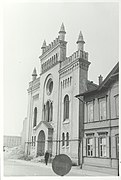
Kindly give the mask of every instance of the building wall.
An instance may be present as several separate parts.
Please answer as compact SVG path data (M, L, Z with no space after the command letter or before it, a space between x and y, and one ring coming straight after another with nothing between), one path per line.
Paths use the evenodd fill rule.
M17 136L4 136L4 146L7 147L15 147L21 145L21 137Z
M23 122L23 128L21 134L21 144L23 149L25 149L26 135L27 122L27 118L25 118Z
M31 139L36 136L36 143L31 148L31 142L27 147L29 152L35 156L37 155L37 147L39 132L43 129L45 133L46 149L47 147L47 143L48 133L46 125L40 123L44 120L44 111L43 111L45 103L49 100L53 102L53 120L49 123L53 128L53 148L52 153L55 157L55 155L61 153L68 154L76 164L78 164L79 152L79 141L80 135L79 130L80 126L82 131L83 118L80 122L79 120L80 112L82 113L82 110L79 104L80 104L78 100L75 96L80 93L85 91L87 88L87 83L86 85L88 74L88 69L90 62L88 62L88 53L79 49L75 52L69 57L66 57L66 41L57 39L55 45L52 44L47 47L43 51L42 55L40 56L41 70L40 78L38 88L30 90L34 86L34 81L30 82L30 86L28 92L29 92L28 113L28 133L27 131L28 136L27 138L30 143ZM69 119L63 120L64 108L64 98L67 94L69 97ZM46 87L49 77L51 77L53 81L53 90L49 96L46 91ZM66 146L66 138L65 141L65 146L62 147L62 133L65 133L65 137L67 132L69 133L69 146ZM34 109L36 107L38 108L37 123L36 127L33 129ZM52 58L57 54L57 62L52 66ZM39 94L38 99L33 97Z
M83 157L84 155L83 164L83 168L89 168L97 170L106 172L106 171L117 175L118 163L118 161L116 153L117 149L116 144L116 137L119 133L119 119L117 115L116 114L115 101L115 97L118 95L119 91L118 81L117 81L111 85L106 91L91 96L91 98L87 96L86 99L85 106L84 104L85 110L85 116L84 129L83 148ZM107 96L107 106L106 110L107 112L107 116L106 120L99 120L99 105L98 98L101 97L105 97L103 96ZM99 141L100 133L106 133L106 135L102 135L106 137L106 157L99 157ZM88 118L87 103L91 100L95 101L94 102L94 109L93 114L94 112L94 118L92 122L88 122ZM87 145L87 139L92 137L93 139L93 155L89 158L87 151L88 146Z

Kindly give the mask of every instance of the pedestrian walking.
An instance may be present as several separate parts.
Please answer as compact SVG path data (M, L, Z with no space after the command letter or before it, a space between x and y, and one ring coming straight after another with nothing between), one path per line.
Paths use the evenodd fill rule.
M47 165L49 157L49 152L47 150L45 153L44 159L45 157L45 164Z

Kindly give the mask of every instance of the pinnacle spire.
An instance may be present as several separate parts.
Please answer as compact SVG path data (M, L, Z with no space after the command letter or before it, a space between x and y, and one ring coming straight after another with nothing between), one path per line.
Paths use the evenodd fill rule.
M32 75L33 76L37 76L36 68L34 66L34 69Z
M81 30L78 37L77 43L81 42L85 43L83 39L83 36Z
M46 47L46 41L44 40L43 44L41 48L41 49Z
M34 81L35 80L37 75L36 68L34 68L32 75L32 80Z
M59 33L64 32L62 33L66 33L65 30L64 24L62 23Z

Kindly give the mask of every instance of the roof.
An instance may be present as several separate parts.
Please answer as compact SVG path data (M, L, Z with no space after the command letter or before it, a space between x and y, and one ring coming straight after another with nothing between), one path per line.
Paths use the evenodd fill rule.
M65 32L65 28L63 22L62 24L59 32Z
M46 42L45 39L41 48L45 48L46 46Z
M85 43L83 39L83 36L81 30L78 37L77 43L80 42L81 42Z
M32 75L33 76L37 76L36 68L34 68Z
M53 129L52 125L48 122L46 121L40 121L40 123L36 126L35 130L39 128L39 127L42 123L49 129Z
M115 76L119 75L119 61L110 72L104 80L100 85L98 89L99 90L106 86L110 83L111 80L112 82L112 78Z
M117 80L116 79L119 74L119 61L110 72L104 80L99 86L90 81L87 82L87 91L85 91L85 92L80 94L76 96L77 98L81 96L84 96L91 93L100 91L101 90L104 88L110 87L109 86L109 85L113 80Z
M87 80L87 91L91 91L97 89L98 85L94 83L92 82L94 81L91 81Z

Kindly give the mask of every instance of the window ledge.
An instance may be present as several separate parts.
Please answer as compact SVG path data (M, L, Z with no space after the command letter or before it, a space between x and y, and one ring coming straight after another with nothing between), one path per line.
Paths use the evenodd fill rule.
M67 120L63 121L63 124L69 124L70 123L69 119L65 119Z

